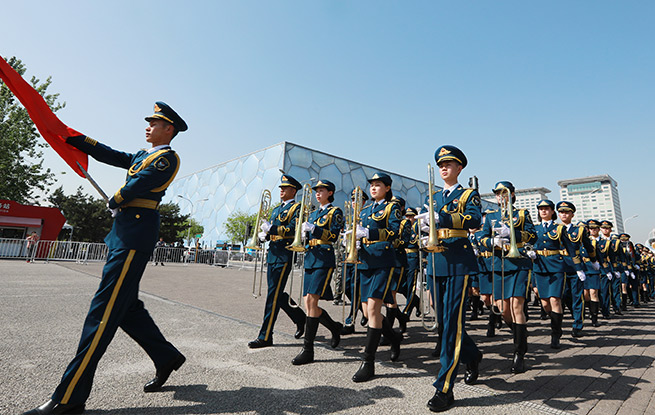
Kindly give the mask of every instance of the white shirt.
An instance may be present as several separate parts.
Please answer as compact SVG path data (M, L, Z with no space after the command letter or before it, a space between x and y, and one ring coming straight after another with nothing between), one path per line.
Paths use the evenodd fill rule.
M448 197L459 185L459 183L455 183L454 185L448 188L444 188L443 191L444 195L447 191L448 193Z
M147 150L147 153L151 154L151 153L167 148L169 148L170 150L171 146L167 144L165 145L161 145L151 148Z

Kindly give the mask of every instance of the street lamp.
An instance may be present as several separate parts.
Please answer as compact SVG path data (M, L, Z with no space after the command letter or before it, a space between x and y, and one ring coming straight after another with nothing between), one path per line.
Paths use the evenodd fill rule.
M185 197L181 195L178 195L178 197L187 201L191 204L190 218L194 216L193 215L195 211L195 206L193 202L188 198ZM187 234L187 241L190 242L190 238L191 222L190 223L189 228ZM203 198L205 199L196 200L196 203L204 202L210 200L207 198Z
M640 215L636 214L628 218L623 221L624 229L625 232L626 230L626 223L630 220L635 218L639 216Z

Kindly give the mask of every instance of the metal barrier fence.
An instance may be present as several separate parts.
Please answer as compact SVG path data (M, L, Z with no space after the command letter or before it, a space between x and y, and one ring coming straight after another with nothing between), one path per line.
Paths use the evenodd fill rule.
M105 262L108 254L108 247L103 243L94 243L70 241L46 241L42 240L30 243L23 239L0 238L0 259L24 259L30 261L74 261L78 263L97 262ZM208 249L197 250L193 248L175 247L155 247L150 260L156 264L185 264L194 263L241 269L253 269L256 263L258 264L266 260L264 250L245 252ZM296 253L295 269L302 267L303 253Z

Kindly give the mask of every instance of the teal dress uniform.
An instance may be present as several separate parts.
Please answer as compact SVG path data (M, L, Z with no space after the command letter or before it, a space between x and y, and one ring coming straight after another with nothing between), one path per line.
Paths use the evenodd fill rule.
M640 306L639 297L639 287L640 283L636 266L637 257L636 257L634 245L630 240L630 235L624 233L619 236L623 250L625 261L625 272L629 293L631 296L632 304L635 308Z
M297 326L296 338L300 338L304 332L305 320L305 313L290 297L285 291L286 284L293 264L294 252L287 249L294 237L300 204L292 200L280 204L272 210L269 220L271 227L266 236L269 243L267 255L267 294L264 312L264 319L256 340L249 343L249 347L253 348L264 347L272 344L273 328L281 308ZM290 186L299 189L301 184L290 176L286 175L282 177L281 186Z
M336 241L343 226L343 214L340 208L328 204L323 208L316 209L309 215L308 222L314 226L313 230L308 233L306 249L304 260L304 281L303 296L307 294L314 294L319 295L321 299L329 300L333 299L330 283L332 274L336 265L335 253L333 245Z
M68 406L84 405L91 391L93 379L98 363L119 327L139 344L153 361L160 379L151 385L147 384L144 391L158 390L172 371L178 369L186 359L171 343L166 340L138 297L139 283L148 261L153 252L158 236L160 223L159 204L167 188L175 177L179 167L179 156L168 146L160 146L153 151L142 150L132 154L115 150L89 137L77 136L66 139L68 143L99 161L128 171L125 183L109 200L108 207L118 210L110 232L105 239L109 251L99 288L92 299L76 354L68 366L52 397L52 401ZM169 107L159 101L154 108L159 113L159 104L169 114ZM179 132L186 130L186 124L181 123L173 124Z
M458 365L460 361L468 365L479 360L481 355L477 347L465 330L465 305L469 280L469 276L478 272L478 261L468 237L468 229L479 227L482 215L480 198L477 191L458 185L446 195L441 189L436 191L433 197L434 204L433 208L438 218L438 233L444 252L428 253L427 267L428 283L436 307L441 341L440 358L441 368L433 385L440 392L447 395L452 393L453 384L458 372ZM436 276L436 287L432 287L433 283L432 275ZM429 197L425 197L425 205L429 207Z
M405 249L407 260L407 272L406 274L404 291L407 301L403 313L408 316L411 314L412 310L416 310L417 314L420 313L420 302L418 297L416 294L416 290L420 266L419 239L420 235L419 222L415 221L410 228L411 230L410 238Z
M484 236L484 231L481 229L473 234L474 242L472 242L478 250L477 261L478 259L478 286L481 295L491 295L493 288L492 269L493 255L493 251L479 242Z

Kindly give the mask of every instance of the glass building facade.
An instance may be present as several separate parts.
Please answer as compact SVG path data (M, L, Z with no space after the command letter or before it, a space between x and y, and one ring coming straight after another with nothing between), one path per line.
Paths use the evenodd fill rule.
M177 179L170 186L163 202L173 202L178 203L183 214L189 214L204 227L204 234L200 240L202 245L212 247L219 241L227 240L224 224L232 213L238 211L253 213L257 210L263 189L271 189L273 205L279 201L277 189L279 185L282 170L302 183L308 182L315 183L315 179L325 179L335 183L336 188L334 205L342 207L354 186L360 186L365 190L368 183L366 179L376 172L385 172L393 178L392 189L394 195L405 198L409 206L421 206L427 191L427 183L343 158L288 142L283 142Z

